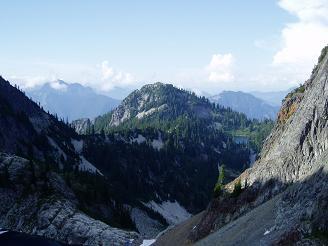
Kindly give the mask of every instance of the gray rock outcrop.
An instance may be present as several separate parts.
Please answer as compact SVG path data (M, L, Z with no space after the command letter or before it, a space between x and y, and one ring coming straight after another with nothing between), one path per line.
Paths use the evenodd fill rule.
M78 208L78 202L73 192L59 175L51 171L45 172L42 167L23 158L5 154L0 154L0 174L2 184L0 190L0 227L29 234L43 236L47 238L70 244L85 245L122 245L130 241L134 246L140 243L138 234L134 232L129 232L114 228L98 220L92 218L82 212Z

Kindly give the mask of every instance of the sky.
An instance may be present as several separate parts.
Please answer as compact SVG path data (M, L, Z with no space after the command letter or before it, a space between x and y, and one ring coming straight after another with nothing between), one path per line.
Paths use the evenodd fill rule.
M167 1L116 1L96 0L90 1L64 0L48 1L34 0L26 1L1 1L0 30L0 75L24 88L32 88L57 79L61 79L70 83L77 82L90 87L104 94L109 94L117 88L128 90L138 88L144 84L160 81L200 93L216 94L223 90L262 91L275 91L284 90L304 82L310 75L322 48L328 43L328 0L231 0L199 1L193 0Z

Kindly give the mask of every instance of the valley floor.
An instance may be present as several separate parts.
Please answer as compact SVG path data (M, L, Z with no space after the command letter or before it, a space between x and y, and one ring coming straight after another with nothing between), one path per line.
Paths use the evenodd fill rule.
M153 245L156 246L166 246L181 245L181 246L186 244L186 240L190 232L194 227L194 226L198 224L203 215L203 212L201 212L171 229L162 234L156 241Z
M243 216L219 229L218 231L214 232L207 237L199 241L194 245L201 246L211 246L218 245L222 246L245 245L268 245L264 242L269 238L273 228L276 216L276 202L279 200L280 196L277 196L272 199L251 211Z
M271 200L265 203L241 217L209 235L209 236L194 244L198 246L209 246L218 245L222 246L243 245L266 245L264 241L270 237L271 230L274 224L276 211L276 202L279 200L280 196L276 196ZM161 246L189 245L187 238L190 232L199 222L204 212L196 215L172 229L158 238L154 245Z

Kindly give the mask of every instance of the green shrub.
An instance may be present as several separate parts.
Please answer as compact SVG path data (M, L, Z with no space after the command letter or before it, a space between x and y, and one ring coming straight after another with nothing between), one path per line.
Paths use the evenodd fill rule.
M305 91L305 86L304 85L300 85L295 91L297 93L304 93Z
M223 182L225 173L224 170L224 166L223 164L220 168L219 175L217 182L214 188L214 197L219 197L222 192L223 188Z

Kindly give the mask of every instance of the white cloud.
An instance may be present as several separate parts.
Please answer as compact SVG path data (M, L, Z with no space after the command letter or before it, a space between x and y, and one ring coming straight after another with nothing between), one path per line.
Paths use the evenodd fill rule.
M235 78L235 59L232 53L228 53L218 54L220 53L212 55L209 59L209 63L201 67L191 68L182 69L177 73L176 78L173 82L177 87L184 88L195 92L200 95L208 94L216 94L223 90L231 89L232 90L237 88L238 84Z
M328 21L327 10L328 12L327 0L280 0L278 4L279 4L279 6L293 14L297 16L298 16L299 20L312 22L317 20L318 21Z
M65 83L61 83L60 81L56 80L54 82L53 80L50 84L51 87L56 90L62 91L66 91L67 89L67 84Z
M113 68L108 66L108 61L103 61L101 65L102 73L102 79L104 80L108 79L113 76L114 73Z
M281 33L282 45L281 49L273 56L273 65L278 68L286 66L290 67L290 71L282 70L282 76L290 76L294 82L302 82L309 76L312 69L316 63L321 50L324 46L328 44L328 0L280 0L278 3L280 7L287 11L298 18L298 21L294 23L288 23L283 29ZM287 73L295 73L295 77Z
M96 65L76 64L35 63L35 67L37 67L42 71L39 75L35 75L36 71L25 74L9 75L11 74L4 74L4 77L9 80L12 84L16 84L26 90L41 86L46 83L50 83L51 87L58 90L66 90L66 85L58 82L58 79L62 79L68 83L79 83L85 86L88 86L99 92L106 93L117 87L124 89L136 85L136 78L130 73L121 71L109 65L108 61L103 61L102 63ZM23 68L27 64L22 64Z
M12 84L16 84L23 88L24 89L30 89L35 87L40 86L47 82L55 80L54 77L38 76L18 76L14 75L12 76L8 76L7 78Z
M114 88L117 87L127 87L132 85L136 82L133 76L129 73L121 71L116 70L112 67L109 66L109 62L107 61L103 61L101 65L101 73L102 71L101 80L102 82L100 83L101 89L105 91L109 91Z
M227 54L217 54L213 55L209 65L206 67L206 71L209 73L208 76L208 80L212 82L228 82L233 80L234 76L232 72L232 68L234 61L233 55L229 53Z

